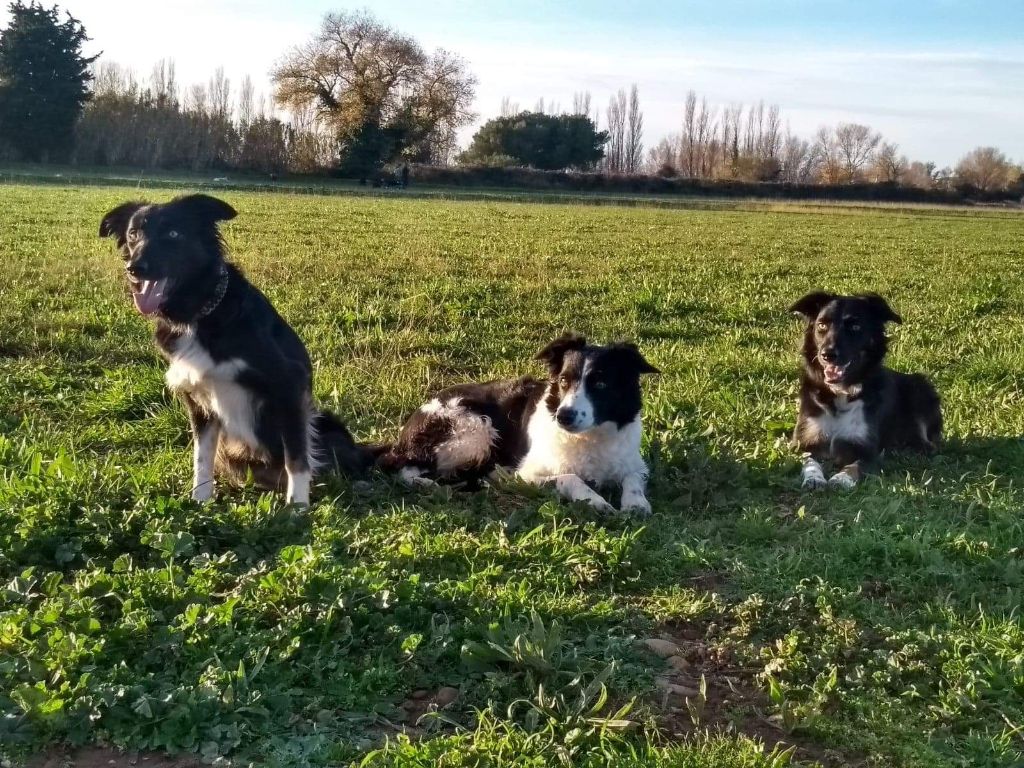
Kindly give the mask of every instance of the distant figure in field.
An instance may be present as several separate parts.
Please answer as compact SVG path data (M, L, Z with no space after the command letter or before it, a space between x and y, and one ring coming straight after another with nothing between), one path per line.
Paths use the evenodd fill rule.
M409 167L407 163L402 166L400 174L401 176L401 184L402 188L407 188L409 184L410 171Z

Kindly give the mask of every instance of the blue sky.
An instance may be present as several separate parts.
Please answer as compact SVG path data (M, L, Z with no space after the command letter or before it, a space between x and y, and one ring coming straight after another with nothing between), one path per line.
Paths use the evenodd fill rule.
M326 10L366 7L387 22L418 38L428 48L443 47L464 55L479 80L476 109L482 120L497 113L505 96L527 109L539 99L569 107L574 91L589 90L602 108L616 89L637 82L645 115L645 138L648 145L677 128L686 91L692 88L717 106L762 99L779 104L793 131L810 136L819 126L849 119L871 124L913 158L951 164L974 145L995 144L1020 161L1024 156L1024 0L872 0L853 2L830 0L732 0L669 2L564 1L470 2L466 0L382 0L348 5L324 0L178 0L141 4L133 0L67 0L63 4L85 23L97 51L145 75L159 57L175 58L181 82L204 81L216 66L223 66L235 84L247 72L268 93L267 71L284 50L308 37Z

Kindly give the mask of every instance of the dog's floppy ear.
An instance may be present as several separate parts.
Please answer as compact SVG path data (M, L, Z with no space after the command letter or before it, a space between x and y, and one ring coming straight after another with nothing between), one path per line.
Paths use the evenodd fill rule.
M895 312L891 308L886 300L878 294L871 293L861 295L867 303L871 311L883 324L887 322L902 323L901 317Z
M552 376L562 369L563 360L566 352L585 348L586 344L585 337L571 333L566 333L545 346L535 358L546 363Z
M639 374L661 374L660 370L648 362L635 344L626 342L619 342L609 346L609 350L612 354L616 364L620 365L623 369L635 371Z
M192 194L179 197L171 201L172 205L185 211L190 215L205 222L212 223L234 219L237 215L236 210L225 202L217 198L203 194Z
M99 231L99 237L116 237L118 246L124 246L128 224L132 216L140 209L147 204L143 202L133 201L122 204L111 210L104 216L100 224Z
M836 294L820 291L816 291L807 294L792 305L789 309L789 313L799 314L810 320L815 319L818 315L823 307L838 297Z

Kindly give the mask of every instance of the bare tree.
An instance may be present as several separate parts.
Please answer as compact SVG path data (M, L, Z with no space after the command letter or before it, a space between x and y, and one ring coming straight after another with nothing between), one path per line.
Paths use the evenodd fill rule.
M414 39L384 25L366 12L334 13L325 15L320 28L308 43L294 48L272 69L276 103L289 110L313 106L322 125L329 126L344 146L362 151L368 156L406 150L410 155L427 153L437 131L446 133L473 120L471 109L476 81L460 58L440 48L429 56ZM391 144L393 149L385 150L383 144Z
M903 182L909 164L907 158L899 154L898 145L886 142L882 142L874 154L871 165L873 180L878 183L899 184Z
M252 80L249 75L245 75L242 81L239 93L237 108L237 113L240 130L243 134L254 119L254 88Z
M809 142L787 131L786 135L782 142L781 155L781 180L792 183L807 183L812 180L813 172L813 156Z
M161 59L153 68L150 82L154 98L159 106L177 103L177 97L176 68L173 59Z
M816 134L812 149L819 180L826 184L838 184L844 181L844 175L845 169L840 154L837 141L833 130L826 127L821 127Z
M500 117L512 117L520 112L519 104L516 102L512 102L508 96L504 96L502 100L500 110Z
M184 102L185 110L198 115L209 115L209 98L207 88L201 84L192 84L187 91Z
M1016 170L1003 152L994 147L978 147L967 154L958 163L955 170L956 179L960 183L970 185L984 191L997 191L1007 188L1014 180Z
M633 84L630 89L625 131L623 155L623 171L630 173L638 173L641 169L643 154L643 114L640 108L637 85Z
M867 126L854 123L842 123L837 126L834 135L835 146L844 174L843 181L851 182L856 181L861 170L871 158L873 152L881 140L881 135Z
M697 164L696 175L700 178L710 178L715 165L716 157L714 138L717 129L715 119L715 109L709 108L706 98L702 98L696 121Z
M573 105L571 114L582 116L589 116L592 106L592 100L590 91L588 91L574 93L573 98Z
M648 157L646 167L647 172L665 176L675 176L678 172L678 152L681 142L680 137L674 133L661 139L658 144L648 150Z
M230 114L231 105L230 98L230 81L225 75L223 67L218 67L210 81L208 89L211 116L217 119L226 119Z
M611 97L606 114L607 118L609 139L606 147L605 164L607 169L614 173L622 173L625 168L625 163L627 112L628 104L626 92L620 89L618 93Z
M750 108L747 113L747 119L741 144L742 150L742 154L749 157L757 154L760 140L761 126L763 122L763 117L764 105L762 101Z
M760 146L760 155L763 160L771 160L777 157L781 149L783 139L781 129L781 111L779 105L771 104L764 118Z
M689 178L696 177L698 161L697 136L697 97L695 91L691 90L687 93L684 109L680 149L679 154L679 170L682 175Z
M932 189L935 185L936 164L932 162L927 162L913 161L908 167L904 175L904 179L903 183L907 186L916 187L924 189Z

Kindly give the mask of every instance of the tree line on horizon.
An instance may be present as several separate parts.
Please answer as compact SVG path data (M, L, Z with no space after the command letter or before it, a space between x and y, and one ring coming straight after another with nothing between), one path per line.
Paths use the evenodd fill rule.
M12 21L0 34L0 157L17 160L70 162L83 165L277 173L325 173L368 179L386 166L401 163L529 168L700 179L835 185L869 183L936 189L968 187L987 192L1024 188L1024 171L995 147L980 147L965 155L953 169L911 160L869 126L851 122L822 128L809 139L793 134L785 124L778 104L716 106L689 90L682 106L679 130L646 147L638 85L614 93L602 115L588 92L575 94L569 110L540 100L534 109L523 110L505 98L499 115L482 124L465 150L458 152L457 132L475 119L472 109L476 81L461 58L443 49L427 52L412 38L379 22L368 11L327 14L309 41L286 52L271 72L273 93L258 96L248 76L236 90L221 68L205 84L179 85L173 61L158 61L149 77L141 80L129 69L81 53L88 38L82 23L57 8L16 0L10 4Z

